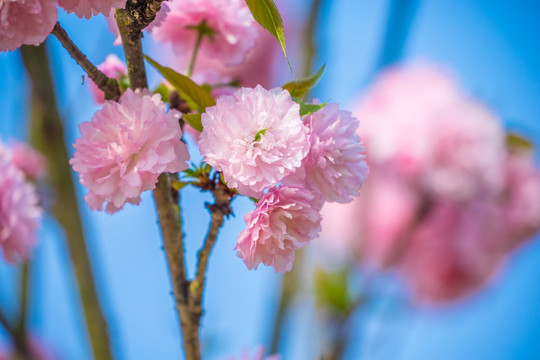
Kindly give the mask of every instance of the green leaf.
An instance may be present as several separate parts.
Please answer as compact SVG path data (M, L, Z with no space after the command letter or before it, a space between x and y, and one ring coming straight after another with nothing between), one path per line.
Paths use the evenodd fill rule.
M316 73L308 77L287 83L282 86L282 88L290 92L292 97L302 97L305 95L316 85L323 73L326 65L323 65Z
M348 269L342 269L335 271L328 272L320 268L316 268L314 275L315 295L319 305L332 310L341 315L345 315L352 304L352 299L350 295L348 283L349 273Z
M202 113L207 107L215 105L215 101L209 93L186 76L178 73L172 69L161 65L149 57L145 55L145 59L154 67L158 70L161 74L179 93L189 103L194 105L196 110Z
M300 107L300 115L303 116L309 115L318 111L325 107L328 103L318 104L308 104L301 102L299 103Z
M201 114L196 114L189 113L185 114L182 114L182 119L197 131L202 131L203 129L202 123L201 120Z
M292 69L287 55L284 31L283 21L278 9L273 0L245 0L255 20L264 28L277 39L281 46L292 73Z
M170 101L170 95L169 97L170 92L169 88L164 84L162 83L160 84L159 84L157 88L153 90L154 93L162 95L161 96L163 101L167 103Z
M256 133L255 137L255 141L260 141L262 136L265 135L265 134L268 129L263 129Z
M514 133L507 133L506 136L506 142L507 146L509 149L520 150L534 150L534 145L532 142L518 134Z
M191 184L188 182L183 182L178 180L174 180L172 184L172 186L176 191L180 191L184 186Z

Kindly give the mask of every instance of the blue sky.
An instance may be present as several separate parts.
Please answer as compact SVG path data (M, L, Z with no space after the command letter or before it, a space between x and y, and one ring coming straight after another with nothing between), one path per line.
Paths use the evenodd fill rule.
M538 142L540 138L540 51L538 46L540 3L532 1L474 0L420 0L403 53L404 60L425 59L435 61L453 69L469 92L482 100L499 113L509 128L520 130ZM445 309L411 309L395 316L391 313L379 321L367 316L366 339L361 348L356 338L347 359L359 359L362 353L369 359L503 360L540 358L540 244L536 242L527 245L515 254L501 272L499 281L477 296ZM141 207L130 206L113 216L92 212L81 202L91 253L104 309L109 318L115 354L118 359L178 359L181 355L178 325L151 194L144 194ZM253 205L246 199L236 199L234 203L235 216L226 223L212 256L209 269L202 334L208 359L221 359L268 341L271 321L276 308L280 277L267 268L249 271L233 251L238 232L243 228L243 216ZM316 92L318 98L350 104L372 78L381 44L389 0L327 0L319 35L321 49L317 64L327 63L327 70ZM46 220L41 232L33 270L32 329L64 359L86 359L89 351L82 332L82 319L62 233L51 218ZM71 143L78 134L77 124L90 118L96 109L86 87L81 85L83 72L55 40L49 40L50 53L55 62L54 70L60 107ZM17 52L0 54L0 102L4 115L0 127L2 138L25 137L27 82ZM102 16L86 21L61 13L60 22L94 62L99 63L111 52L121 53L114 47ZM310 300L297 304L294 317L289 320L284 359L313 359L317 333ZM188 267L193 271L196 252L205 233L209 217L203 205L208 196L188 187L183 196ZM16 269L0 263L0 307L9 314L16 310ZM294 12L302 13L303 0L294 5Z

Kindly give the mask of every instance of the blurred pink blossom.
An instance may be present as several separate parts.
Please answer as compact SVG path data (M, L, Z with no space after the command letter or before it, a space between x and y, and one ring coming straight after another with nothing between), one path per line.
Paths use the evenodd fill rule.
M285 272L291 270L296 249L306 246L317 236L320 230L321 216L319 212L322 202L317 194L301 187L293 186L283 186L278 188L274 188L265 193L257 203L255 209L245 215L246 229L240 233L235 249L238 256L242 258L249 269L256 269L260 263L274 267L276 272Z
M0 247L2 250L4 259L9 262L13 263L20 259L25 259L29 258L36 242L36 232L39 225L39 221L42 211L38 204L38 195L33 185L25 180L23 171L18 168L13 161L11 150L0 142Z
M75 153L70 162L74 170L79 172L80 182L90 190L85 199L92 210L102 210L103 204L107 201L106 212L113 213L122 208L126 202L139 205L141 192L154 189L160 174L166 172L178 172L187 168L186 162L189 158L186 146L181 140L181 130L179 124L181 113L173 109L166 113L166 108L159 95L153 95L147 90L133 91L129 89L120 97L119 102L106 101L102 110L97 111L91 121L80 124L81 137L74 142Z
M265 351L266 351L265 347L261 346L260 346L258 347L257 347L253 356L250 356L248 350L245 350L242 355L238 360L281 360L281 356L279 355L273 355L265 357ZM235 360L238 358L233 357L229 357L225 359L228 360Z
M283 180L285 184L301 184L312 190L322 193L324 201L346 203L352 201L353 197L358 195L362 185L367 180L368 170L364 146L356 132L359 124L357 119L353 117L350 112L339 110L338 104L333 103L327 105L322 109L304 119L304 123L310 128L310 150L302 162L302 166L295 172Z
M532 151L515 149L509 154L506 169L506 188L504 193L505 199L505 218L507 222L507 226L510 230L510 236L513 242L509 244L511 248L530 238L540 231L540 171L534 167L534 161Z
M333 204L324 208L323 237L328 247L346 244L366 264L381 268L396 268L410 285L417 300L421 302L442 302L455 300L478 289L491 280L511 250L540 230L540 174L533 166L531 155L507 149L500 120L479 103L463 93L448 74L430 65L394 68L383 74L362 98L354 113L362 123L360 133L366 144L370 169L370 177L358 199L340 210Z
M215 106L207 108L202 117L203 130L200 139L200 149L205 161L218 171L222 171L225 180L229 187L237 189L240 194L251 196L259 196L266 189L277 185L281 180L299 167L309 148L308 129L302 122L299 112L299 105L292 100L288 92L279 88L267 90L258 85L255 89L241 88L232 95L219 97Z
M243 0L231 0L227 1L217 0L173 0L169 2L170 11L164 21L152 30L152 34L157 41L164 42L171 42L174 50L178 56L189 58L193 51L197 37L197 30L193 29L204 21L213 32L210 37L205 36L200 49L201 53L222 61L227 65L238 65L244 62L247 54L255 45L257 38L256 24L249 9Z
M101 13L105 16L109 15L113 9L118 8L125 8L126 0L59 0L59 5L63 8L69 13L74 13L80 18L84 18L88 19L93 16L97 15Z
M105 75L111 78L118 80L122 77L127 77L127 68L125 64L114 54L109 54L106 58L104 62L97 66ZM95 102L99 104L103 104L105 100L103 91L99 89L95 83L90 79L89 84L90 91L93 97Z
M47 159L39 152L27 144L22 142L17 141L10 144L10 146L13 156L12 160L15 166L17 167L25 173L25 175L33 179L40 179L46 176L47 170Z
M410 179L430 193L452 196L457 200L462 200L484 193L491 193L499 191L504 180L503 164L505 160L504 133L499 118L474 99L464 95L452 77L437 68L427 65L417 65L404 68L393 68L384 73L366 93L353 113L359 118L363 125L360 132L365 142L369 144L369 157L371 162L377 166L390 166L399 174Z
M57 1L53 0L2 0L0 3L0 52L14 50L22 45L38 45L44 41L52 30L57 20Z

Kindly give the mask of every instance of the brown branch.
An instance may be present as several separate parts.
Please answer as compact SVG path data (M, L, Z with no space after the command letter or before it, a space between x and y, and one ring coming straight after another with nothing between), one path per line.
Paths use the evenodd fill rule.
M84 315L93 352L96 359L105 360L112 358L107 325L100 305L90 259L87 250L70 166L68 152L64 136L64 128L58 112L45 44L38 47L32 46L24 46L20 48L24 64L32 82L31 133L31 141L34 147L46 156L50 168L49 179L51 186L55 189L56 201L52 208L52 212L65 231L68 249L74 268Z
M105 99L117 100L120 96L120 91L118 83L115 79L108 77L89 61L87 57L82 53L69 37L65 31L57 21L51 33L58 39L63 46L70 54L75 61L83 68L90 78L105 94Z
M184 260L184 251L182 227L180 208L173 195L169 174L161 174L153 193L156 205L170 275L179 319L181 327L185 356L187 360L201 360L198 323L200 316L194 315L190 312L189 289L189 282L187 278ZM162 3L158 0L138 2L131 0L127 2L126 9L117 9L115 15L121 37L127 64L131 89L147 88L147 82L141 41L142 37L141 31L148 19L154 17L148 16L148 11L159 11L151 4ZM136 11L132 9L132 4L149 3L147 7L143 6Z
M209 256L214 246L220 229L224 221L224 217L231 214L230 203L230 198L231 194L225 186L218 184L216 189L212 190L215 201L213 205L206 205L210 212L212 218L208 233L204 242L203 246L198 253L198 260L197 271L195 279L191 281L189 291L191 312L199 317L198 324L202 315L202 301L206 280L206 274Z
M131 16L129 11L125 9L116 9L115 16L120 34L128 69L128 75L130 82L131 89L148 88L141 40L142 38L142 33L140 29L137 29L135 20Z
M187 278L184 261L184 254L183 235L181 227L181 221L180 210L177 203L173 200L170 181L168 174L161 174L157 185L153 192L157 210L159 222L164 243L164 249L166 254L176 305L181 326L185 353L188 360L200 358L200 354L198 338L198 328L194 327L194 323L191 315L189 311L189 296L188 292L189 282Z

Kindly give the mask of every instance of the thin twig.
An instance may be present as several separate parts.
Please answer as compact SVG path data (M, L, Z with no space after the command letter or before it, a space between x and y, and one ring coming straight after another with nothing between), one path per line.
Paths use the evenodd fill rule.
M24 64L32 82L31 133L31 141L34 147L46 156L50 168L49 175L50 184L55 190L56 200L52 208L52 212L65 231L68 249L74 268L91 346L96 359L105 360L112 358L107 326L103 312L100 305L90 259L87 249L70 167L68 152L64 135L64 128L58 112L45 43L38 47L32 46L24 46L20 48Z
M198 326L202 312L202 301L206 280L206 274L209 256L215 244L219 230L223 224L225 216L231 215L230 202L230 193L225 187L218 183L218 187L212 191L215 201L213 205L206 204L210 211L212 219L210 225L209 230L202 248L198 251L198 260L197 271L195 279L190 282L190 307L192 314L196 314L199 318L197 324Z
M28 308L29 288L29 281L31 265L31 260L26 260L28 261L23 262L21 267L20 284L20 312L17 326L17 330L19 334L26 334L26 328Z
M71 40L65 31L57 21L51 33L55 36L78 64L83 68L90 78L105 94L105 99L117 100L120 96L120 91L118 83L115 79L108 77L89 61L88 59Z

